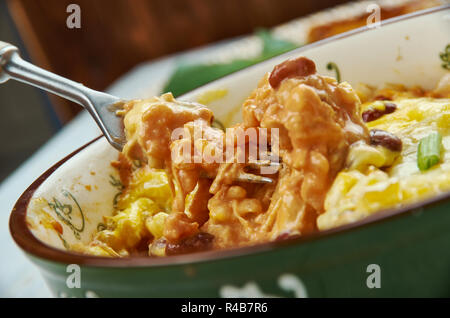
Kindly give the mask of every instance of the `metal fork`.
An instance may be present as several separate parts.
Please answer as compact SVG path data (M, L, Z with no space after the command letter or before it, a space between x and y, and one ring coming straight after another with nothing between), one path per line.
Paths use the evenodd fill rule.
M9 79L13 79L37 87L55 94L79 104L85 108L91 115L94 119L108 141L117 150L121 151L126 142L122 118L115 113L126 101L106 93L93 90L81 84L70 80L47 71L32 64L24 60L20 57L18 48L8 43L0 41L0 84L5 82ZM273 179L249 173L243 173L235 180L254 183L273 183ZM265 165L272 165L272 163L257 163L248 166L255 168ZM199 104L191 103L182 103L194 106Z
M121 118L114 113L122 105L124 101L118 97L90 89L79 83L70 80L47 71L32 64L24 60L20 57L18 48L8 43L0 41L0 83L6 82L9 78L32 85L55 94L79 104L85 108L92 116L110 144L117 149L121 151L126 141Z

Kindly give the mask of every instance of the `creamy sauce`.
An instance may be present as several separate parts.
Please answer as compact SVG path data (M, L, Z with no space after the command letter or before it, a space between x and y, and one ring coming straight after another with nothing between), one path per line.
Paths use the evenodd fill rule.
M449 113L450 76L445 77L434 91L426 92L419 88L408 89L398 84L377 91L367 87L357 95L350 85L316 73L314 62L304 57L286 61L264 76L242 106L243 122L230 128L226 132L212 127L213 113L202 105L176 101L170 93L147 100L130 102L123 110L127 143L114 166L118 168L124 189L118 198L116 214L106 220L107 229L99 231L89 246L73 249L98 255L123 256L142 254L161 256L199 251L205 249L238 247L316 232L360 219L385 207L393 207L450 189L450 117ZM252 159L250 149L255 146L250 137L252 133L260 140L263 136L270 142L268 146L274 158L280 158L282 163L279 169L265 176L273 180L272 184L258 184L236 180L249 169L248 164ZM417 142L434 129L442 133L445 152L442 163L426 172L419 172L416 165ZM274 136L275 128L278 134L276 139L268 138Z

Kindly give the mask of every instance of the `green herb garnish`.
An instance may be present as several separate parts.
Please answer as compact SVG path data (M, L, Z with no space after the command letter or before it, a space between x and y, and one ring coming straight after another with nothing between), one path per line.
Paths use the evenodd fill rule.
M440 65L445 69L450 70L450 44L448 44L445 49L444 52L440 52L439 54L440 58L441 59L443 63Z
M329 62L326 66L328 70L332 71L333 70L335 71L336 75L336 79L339 84L341 81L341 76L340 71L336 63L332 62Z
M421 171L425 171L429 169L440 161L441 157L442 139L440 133L435 131L426 137L422 138L419 143L418 147L417 160L418 167Z

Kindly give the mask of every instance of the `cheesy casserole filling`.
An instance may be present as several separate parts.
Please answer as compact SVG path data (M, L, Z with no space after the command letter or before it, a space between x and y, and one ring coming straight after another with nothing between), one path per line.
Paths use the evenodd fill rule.
M117 201L115 215L105 218L106 228L96 233L89 245L74 245L73 250L94 255L123 257L133 255L163 256L212 249L232 248L309 234L359 220L383 209L397 207L450 190L450 76L444 77L435 90L427 92L419 88L406 88L400 85L390 85L378 90L367 86L355 90L347 83L338 83L335 79L317 74L314 63L304 56L281 63L264 77L242 106L243 122L232 127L226 132L212 126L214 118L212 112L204 106L175 100L171 94L128 103L122 111L127 142L117 162L112 163L118 170L124 188ZM251 128L259 138L276 128L278 134L277 147L269 143L269 149L281 162L278 171L266 176L273 181L265 184L246 182L238 177L247 172L248 154L244 155L245 163L235 160L252 144L247 137ZM218 162L211 157L224 156L225 147L234 149L232 161ZM173 138L174 129L182 129L179 138ZM188 159L179 149L190 149ZM199 126L203 134L194 134Z

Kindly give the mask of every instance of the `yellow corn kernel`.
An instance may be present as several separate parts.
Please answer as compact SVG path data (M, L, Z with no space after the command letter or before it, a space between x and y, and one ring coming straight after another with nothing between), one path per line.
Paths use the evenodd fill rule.
M402 201L402 197L399 184L398 182L390 182L386 183L378 184L372 187L367 188L365 193L362 196L360 202L361 206L359 208L362 210L367 209L370 213L381 209L388 208L394 206Z
M362 171L366 169L368 166L372 165L377 167L381 167L385 165L387 161L386 154L381 150L377 147L373 147L366 144L362 142L352 145L349 151L347 158L347 166L352 170L354 169Z
M425 115L423 111L420 107L410 107L407 111L406 113L407 117L410 121L421 121L424 119Z
M146 219L145 223L146 227L155 239L160 239L163 235L164 227L166 219L168 216L168 214L163 212L159 212L153 216Z
M152 214L156 213L158 211L158 207L153 200L152 200L148 198L138 198L131 206L132 211L137 215L140 213L145 212L143 211L148 212Z
M382 167L391 166L394 162L400 155L400 152L396 151L393 151L385 147L381 146L377 146L376 149L380 152L381 152L384 158L384 163L380 166L376 166L378 167Z
M158 212L160 207L148 198L140 198L132 203L130 207L117 213L114 217L110 217L115 226L114 231L102 231L97 234L97 239L106 243L116 250L131 248L137 244L146 233L145 220L148 217Z
M129 185L127 192L122 196L118 203L118 209L124 209L140 198L146 198L150 199L156 203L162 208L167 210L170 209L173 195L169 184L167 175L165 171L158 169L148 169Z
M226 204L217 204L219 205L214 205L210 210L210 219L216 222L223 222L229 219L230 215L232 212L231 208Z
M247 194L245 189L239 186L231 186L228 190L226 195L228 199L242 199L246 197L246 193Z
M262 212L262 208L261 203L258 199L244 199L238 203L237 209L237 213L242 216L243 216L249 213L258 213Z
M448 112L444 112L446 113L442 113L438 118L436 122L438 127L446 129L450 128L450 113Z
M162 257L166 256L165 250L166 246L165 244L160 244L157 241L152 243L149 246L149 255L152 256Z
M328 192L326 198L324 205L326 210L338 207L342 198L347 194L354 185L358 182L359 178L365 176L357 171L352 171L350 172L340 172L337 176L334 182Z

